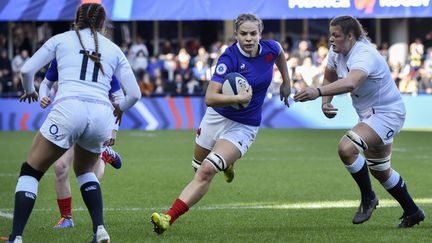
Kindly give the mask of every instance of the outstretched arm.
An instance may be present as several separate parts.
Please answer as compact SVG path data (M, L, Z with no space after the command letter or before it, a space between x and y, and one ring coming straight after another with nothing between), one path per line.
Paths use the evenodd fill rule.
M291 85L290 78L288 72L287 64L285 59L285 55L283 51L281 51L277 58L275 63L282 77L282 83L280 87L280 97L281 101L283 101L285 105L289 106L288 98L291 92Z

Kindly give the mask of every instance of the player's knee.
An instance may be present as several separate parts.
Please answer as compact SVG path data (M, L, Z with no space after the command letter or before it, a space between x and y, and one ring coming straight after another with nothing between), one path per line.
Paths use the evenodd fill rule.
M66 162L62 160L58 160L54 165L54 169L56 177L63 177L67 174L69 173L69 164L65 163Z
M338 151L340 155L345 156L349 154L358 153L362 153L368 149L368 147L366 143L358 134L351 130L349 132L348 130L344 136L345 137L349 139L343 139L339 144L339 146ZM348 141L350 142L345 142Z
M210 152L206 158L207 161L212 165L216 172L219 172L224 170L227 168L227 164L224 158L220 155L213 152Z
M387 156L382 158L366 158L366 161L368 166L372 173L375 171L381 172L386 171L388 171L391 167L391 154Z
M41 181L40 180L44 174L44 172L33 169L28 163L29 162L24 162L21 167L20 173L20 177L23 176L29 176L34 177L37 181Z
M349 158L353 156L354 154L358 154L358 150L357 149L352 142L347 139L344 139L340 141L338 145L338 153L339 157L343 160L346 158Z
M202 163L203 162L198 160L194 157L193 156L192 165L192 166L195 172L199 169Z
M201 165L200 169L196 172L195 177L196 180L202 183L206 182L209 183L216 174L217 173L214 168L211 164L206 162Z

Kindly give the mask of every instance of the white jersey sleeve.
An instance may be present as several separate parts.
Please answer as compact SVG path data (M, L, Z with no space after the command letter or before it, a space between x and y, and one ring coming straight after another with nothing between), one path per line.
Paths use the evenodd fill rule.
M141 96L140 90L138 85L134 74L128 61L123 54L120 59L119 64L116 69L114 74L120 81L121 86L125 93L125 98L119 104L121 110L124 111L128 109L134 105L138 101Z
M39 101L44 97L48 97L51 89L54 83L55 82L53 82L49 80L45 77L43 81L41 83L39 89Z
M31 93L35 92L34 83L34 77L35 73L39 71L43 67L49 63L55 57L56 41L54 36L49 39L30 59L26 61L26 62L21 69L21 76L24 89L26 93Z

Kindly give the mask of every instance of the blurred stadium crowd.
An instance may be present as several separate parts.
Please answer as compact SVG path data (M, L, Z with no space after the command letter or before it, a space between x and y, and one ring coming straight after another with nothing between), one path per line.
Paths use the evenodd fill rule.
M215 41L209 46L201 45L199 38L184 40L164 40L158 48L159 53L150 53L149 49L154 50L149 41L137 36L134 41L117 43L127 56L138 80L143 97L158 96L202 96L211 78L218 57L234 40L225 42ZM397 85L402 93L415 95L420 94L432 94L432 44L424 44L422 38L417 38L411 43L400 43L390 46L386 43L376 47L387 61ZM0 97L19 97L23 92L19 74L20 68L33 52L37 50L43 42L53 35L53 26L45 22L36 28L30 23L16 23L13 29L13 38L9 38L4 34L0 34ZM286 38L282 43L293 84L294 91L305 86L321 86L328 48L327 36L322 35L316 39L312 39L305 35L299 35L299 39ZM269 90L269 94L278 94L278 88L281 81L280 75L275 66L273 82ZM35 84L37 89L45 74L47 67L37 74ZM8 40L12 40L12 46L13 54L8 53ZM264 39L275 39L273 33L265 33ZM429 37L432 41L432 31Z

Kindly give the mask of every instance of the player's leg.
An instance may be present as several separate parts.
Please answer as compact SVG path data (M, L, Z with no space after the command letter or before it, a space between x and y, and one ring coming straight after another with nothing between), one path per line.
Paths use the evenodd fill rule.
M105 163L102 159L103 158L99 158L97 163L96 163L94 168L94 172L98 180L100 181L104 175L105 168L106 164Z
M103 205L101 188L98 180L94 172L95 165L97 164L99 160L100 154L91 152L85 149L78 144L75 144L74 149L74 155L75 159L74 164L74 169L80 188L83 200L87 207L92 220L93 226L93 230L94 234L97 234L98 227L104 225L103 210Z
M217 139L210 153L208 149L210 146L206 145L205 140L196 139L197 146L196 147L195 156L199 157L207 154L202 164L196 172L192 180L184 189L180 195L173 204L166 214L153 213L152 218L155 232L159 234L163 233L178 217L187 212L189 208L195 204L207 193L210 184L213 178L218 172L223 171L244 155L253 142L258 131L258 127L249 126L231 121L224 120L221 125L222 131L215 129L212 137L216 137Z
M210 152L211 150L204 148L197 144L195 144L194 156L192 162L192 166L195 172L196 172L201 165L204 160ZM233 180L235 176L234 164L233 164L223 171L224 175L224 178L226 182L231 183Z
M368 149L368 144L374 144L379 143L380 139L366 123L359 123L344 135L338 145L338 153L340 158L351 175L356 182L361 192L361 203L356 213L353 218L352 223L357 224L362 223L368 220L371 216L373 211L378 204L378 200L372 188L367 166L365 159L361 153Z
M403 215L401 218L401 223L397 226L403 228L414 226L425 219L424 213L415 203L409 193L405 182L399 174L398 172L391 168L391 144L379 146L370 147L366 154L365 153L371 174L379 181L382 185L400 204L404 211Z
M69 176L70 167L72 163L73 159L73 147L65 152L54 164L55 180L55 187L57 198L57 203L60 211L61 217L60 221L53 228L70 228L74 226L72 219L72 197Z
M13 242L17 236L22 236L23 230L32 211L37 195L39 181L50 166L55 161L65 153L66 149L61 148L49 141L38 131L33 141L31 149L26 162L23 163L15 192L15 200L13 224L12 232L8 239Z
M83 200L89 212L92 222L94 236L95 242L109 242L109 236L104 227L103 206L103 201L102 197L101 186L94 171L95 165L99 162L100 155L103 151L103 145L111 138L111 131L110 129L113 119L111 107L94 103L87 103L86 105L90 107L86 110L92 111L86 114L86 119L88 120L88 124L84 132L80 136L77 141L74 148L74 169L80 188Z
M167 212L166 214L154 213L152 214L151 219L154 226L154 231L159 234L163 233L168 227L171 224L180 216L185 213L207 193L212 180L217 173L225 169L241 156L241 154L237 147L235 146L229 141L222 139L217 141L213 149L203 161L201 165L195 174L191 182L186 186ZM205 149L200 152L205 154ZM197 149L201 150L199 144Z
M403 228L410 227L424 220L425 217L423 211L416 205L408 192L406 184L398 172L391 168L391 155L393 138L400 130L404 121L404 117L396 114L379 113L371 116L364 121L372 131L366 131L380 137L380 142L375 144L371 144L370 148L365 153L370 172L383 186L400 204L404 211L401 223L397 226Z

